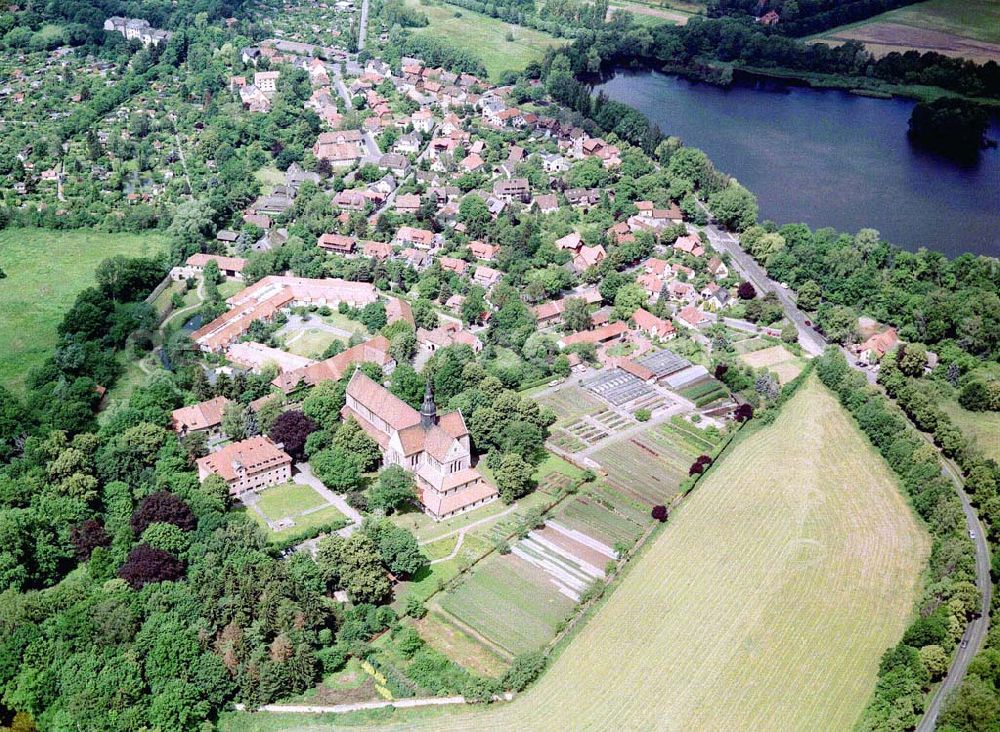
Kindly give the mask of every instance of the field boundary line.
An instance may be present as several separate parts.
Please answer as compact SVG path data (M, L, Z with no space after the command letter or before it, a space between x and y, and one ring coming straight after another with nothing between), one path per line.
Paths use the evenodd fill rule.
M483 635L483 634L447 610L436 601L431 607L430 610L439 616L446 622L452 625L461 632L465 633L490 650L500 655L503 659L513 661L516 654Z

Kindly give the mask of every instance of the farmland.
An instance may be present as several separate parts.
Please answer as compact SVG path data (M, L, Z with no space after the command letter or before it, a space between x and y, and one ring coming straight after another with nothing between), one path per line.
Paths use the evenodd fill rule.
M58 324L78 293L94 283L94 270L103 259L117 255L135 256L157 254L165 248L165 240L160 234L112 234L88 230L56 231L32 229L7 229L0 232L0 267L8 276L0 281L0 385L21 390L28 371L39 364L50 354L56 343Z
M540 61L547 48L565 43L547 34L530 28L513 25L466 9L441 3L425 4L416 0L407 0L406 4L428 17L430 21L427 27L410 29L415 33L439 39L446 39L449 43L465 50L482 60L492 80L497 81L504 71L522 69L532 61ZM506 40L508 32L514 36L512 41Z
M945 412L973 445L983 452L985 457L1000 461L1000 413L994 412L973 412L965 409L953 400L944 400L940 405Z
M1000 60L1000 5L993 0L930 0L881 14L865 21L830 30L814 40L836 43L854 39L862 41L868 49L878 56L894 51L903 52L908 50L933 51L947 55L964 57L981 63L991 60Z
M537 685L507 706L463 714L394 716L409 728L488 729L616 728L625 729L850 729L873 690L880 655L903 633L916 593L929 542L896 488L892 475L830 394L813 379L787 404L776 422L739 442L674 516L666 529L636 562L605 604L570 643ZM650 668L670 671L651 675Z
M790 353L784 346L778 345L743 354L740 359L748 365L754 368L766 368L777 376L779 382L783 384L787 383L799 375L804 367L803 360Z
M462 585L442 600L442 608L451 616L481 634L511 655L539 649L551 639L561 621L569 615L575 603L547 582L541 571L519 557L494 555L489 558L468 577Z
M687 423L679 421L650 427L638 436L612 443L594 452L592 456L607 472L609 482L622 493L649 505L669 502L676 494L681 482L687 477L690 466L700 454L710 451L716 440L706 437L699 437L699 430Z

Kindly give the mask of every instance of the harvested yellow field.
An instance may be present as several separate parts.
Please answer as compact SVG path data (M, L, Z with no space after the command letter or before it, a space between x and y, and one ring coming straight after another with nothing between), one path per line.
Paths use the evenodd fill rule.
M785 384L799 375L804 367L803 360L788 351L784 346L778 345L744 354L740 357L743 362L754 368L767 368L777 376L780 383Z
M452 709L439 718L409 718L406 728L437 729L752 730L850 730L873 690L879 656L901 637L919 589L919 577L928 552L928 539L896 488L892 475L833 397L813 377L787 405L777 421L738 445L671 518L671 525L639 559L620 586L534 687L510 704L467 714Z

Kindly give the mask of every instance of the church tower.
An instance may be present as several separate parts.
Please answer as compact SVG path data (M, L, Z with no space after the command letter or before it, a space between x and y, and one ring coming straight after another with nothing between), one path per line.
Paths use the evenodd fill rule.
M432 390L431 382L429 378L426 385L424 398L420 412L421 425L423 429L427 430L434 426L437 422L437 413Z

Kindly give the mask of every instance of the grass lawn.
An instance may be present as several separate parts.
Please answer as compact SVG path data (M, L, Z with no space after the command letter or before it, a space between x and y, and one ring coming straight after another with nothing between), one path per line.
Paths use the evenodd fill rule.
M257 504L264 513L272 520L278 520L285 517L296 516L310 509L325 504L325 499L309 486L290 482L281 485L268 488L261 491Z
M753 368L766 368L777 376L779 382L783 384L787 383L799 375L805 366L805 360L796 356L781 345L777 345L745 353L739 357L742 361Z
M276 186L285 184L285 174L277 168L272 166L265 166L254 173L254 177L260 182L263 192L270 193Z
M359 322L350 318L349 317L334 310L329 315L319 316L327 323L341 329L352 333L357 332L364 335L368 333L365 326Z
M546 48L566 44L565 40L557 39L541 31L514 25L462 8L438 2L426 5L416 0L406 0L406 4L429 18L430 24L423 28L412 28L412 32L444 40L471 53L483 62L492 80L497 81L504 72L510 70L518 71L524 69L529 62L541 60ZM514 41L506 41L507 33L513 33ZM459 12L462 17L454 17Z
M36 229L8 229L0 231L0 267L8 276L0 282L0 384L21 392L28 369L39 364L50 354L56 343L58 325L79 292L94 283L94 270L103 259L119 254L132 256L157 254L165 248L165 237L154 233L130 234L112 234L90 230L55 231Z
M1000 413L992 412L973 412L965 409L953 400L941 401L940 406L972 444L981 450L985 457L1000 461Z
M513 729L841 730L853 728L872 692L882 651L898 641L910 616L930 542L897 489L894 477L834 398L814 378L788 403L775 423L741 441L674 514L664 532L635 561L625 578L535 686L505 706L431 718L394 714L393 721L412 729L492 730ZM507 618L502 605L494 605L493 617Z
M289 335L285 338L286 350L294 354L306 357L316 358L322 355L330 344L335 340L342 340L330 332L314 328L308 328Z

